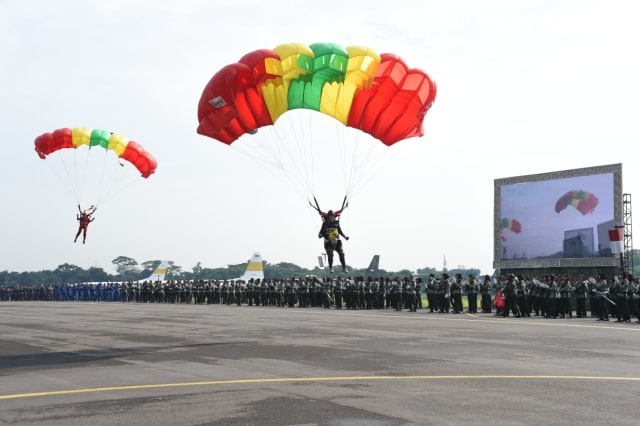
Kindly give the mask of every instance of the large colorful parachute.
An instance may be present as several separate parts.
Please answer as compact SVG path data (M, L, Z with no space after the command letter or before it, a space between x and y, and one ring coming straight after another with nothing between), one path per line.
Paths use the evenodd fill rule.
M155 158L149 153L138 143L118 134L98 129L78 128L64 128L58 129L50 133L45 133L39 136L35 140L35 149L38 155L41 159L45 159L48 155L62 149L75 149L85 146L88 148L102 148L106 150L111 150L120 158L129 162L141 173L142 177L147 178L156 171L157 163Z
M203 91L198 107L199 133L229 145L245 133L254 133L261 127L274 124L285 112L299 108L319 111L334 118L347 126L359 129L389 145L404 139L423 135L423 119L436 97L436 85L424 71L409 68L397 55L387 53L379 55L370 48L359 46L342 47L331 43L317 43L307 46L295 43L281 45L271 50L256 50L245 55L238 62L225 66L214 75Z
M559 213L570 205L579 211L583 215L590 213L596 208L599 202L598 198L590 192L579 190L571 190L558 199L555 205L555 209L556 213Z
M359 46L342 47L331 43L316 43L309 46L290 42L270 49L255 50L245 55L236 63L229 64L215 73L203 90L198 106L198 133L219 141L284 173L302 198L318 197L326 204L325 195L332 195L341 201L344 194L349 198L370 179L379 175L392 156L384 151L404 139L423 136L423 121L436 96L436 85L423 70L409 68L397 55L386 53L380 55L370 48ZM345 193L335 196L337 182L332 182L336 176L342 176ZM330 194L321 194L323 189L330 188Z

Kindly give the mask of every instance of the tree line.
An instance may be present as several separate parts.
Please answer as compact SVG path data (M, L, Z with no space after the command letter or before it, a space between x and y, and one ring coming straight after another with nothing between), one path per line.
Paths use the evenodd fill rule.
M64 284L86 282L115 282L139 280L149 276L161 260L150 260L139 263L134 259L124 256L119 256L111 261L116 270L116 274L110 274L98 267L92 267L84 269L76 265L66 263L59 265L56 269L31 272L20 272L0 271L0 286ZM215 268L206 268L199 262L188 271L170 260L166 279L181 280L216 280L234 279L241 276L246 268L246 262ZM264 261L264 271L266 279L286 279L314 275L322 278L327 275L326 270L318 267L311 269L304 268L292 263L283 262L274 264ZM406 269L395 271L379 270L375 275L379 277L390 278L416 275L421 277L425 277L432 273L439 277L443 270L431 267L424 267L413 271ZM633 276L640 276L640 250L633 250ZM452 276L459 272L466 278L469 274L480 275L480 269L450 269L446 271ZM350 276L364 276L367 268L362 269L350 269Z
M126 256L119 256L111 261L116 270L116 274L108 274L103 268L95 267L84 269L76 265L66 263L59 265L56 269L28 272L20 272L0 271L0 286L48 285L90 282L111 282L134 281L142 279L149 276L161 260L150 260L139 263L134 259ZM233 279L242 276L246 268L247 262L216 268L206 268L199 262L189 270L184 269L173 261L169 261L168 273L165 279L182 280L218 280ZM317 267L310 269L304 268L292 263L283 262L274 264L263 261L265 279L282 279L299 278L309 274L322 278L329 275L325 269ZM432 273L438 276L443 272L434 268L426 267L413 271L406 269L395 271L389 271L381 269L374 275L378 277L389 278L417 275L425 277ZM479 275L480 271L476 269L465 269L463 270L448 270L449 274L461 273L466 277L470 274ZM367 268L362 269L350 269L349 276L364 276Z

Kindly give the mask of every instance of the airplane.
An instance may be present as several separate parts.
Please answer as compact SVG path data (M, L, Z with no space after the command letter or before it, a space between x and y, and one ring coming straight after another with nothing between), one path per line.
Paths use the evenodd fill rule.
M264 281L264 270L263 263L260 252L255 252L252 257L249 261L247 265L246 269L244 273L241 277L234 279L236 281L241 280L247 282L252 279L255 280L259 279L260 281Z
M165 277L169 266L169 261L162 261L153 271L150 276L139 280L123 280L128 282L140 284L147 282L154 283L158 281L163 282L165 281ZM120 280L107 280L103 281L98 281L82 282L82 284L91 285L98 285L114 283L118 283L123 282Z

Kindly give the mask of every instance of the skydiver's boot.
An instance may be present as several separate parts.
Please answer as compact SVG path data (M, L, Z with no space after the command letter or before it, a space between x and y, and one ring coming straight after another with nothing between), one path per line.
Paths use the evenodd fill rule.
M343 272L347 273L346 265L345 256L343 252L339 252L339 256L340 262L341 263Z

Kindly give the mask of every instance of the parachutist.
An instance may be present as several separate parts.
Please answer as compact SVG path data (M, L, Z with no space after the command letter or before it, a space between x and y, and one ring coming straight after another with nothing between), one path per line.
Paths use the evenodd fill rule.
M315 205L310 202L309 203L320 215L322 218L323 222L326 221L329 212L332 212L335 218L338 219L340 215L348 206L348 200L346 195L343 200L342 207L338 210L335 211L323 212L320 207L314 195L314 201Z
M74 244L82 232L83 236L83 244L87 243L86 242L86 236L88 228L89 223L91 223L95 218L91 215L96 211L96 207L92 205L88 209L84 210L81 209L80 205L78 205L79 214L77 214L77 219L79 222L79 227L76 235L74 239Z
M324 247L327 254L328 265L331 272L333 272L333 257L334 251L338 252L339 257L343 272L347 272L344 252L340 238L340 235L349 241L349 237L345 235L341 229L338 219L332 210L329 210L324 219L318 235L319 238L324 238Z

